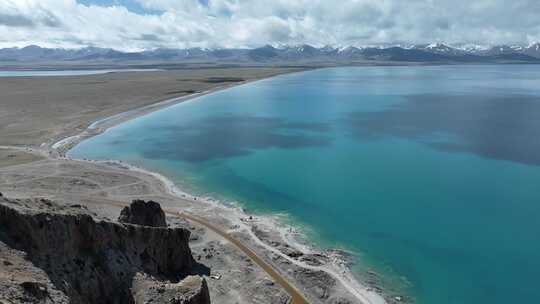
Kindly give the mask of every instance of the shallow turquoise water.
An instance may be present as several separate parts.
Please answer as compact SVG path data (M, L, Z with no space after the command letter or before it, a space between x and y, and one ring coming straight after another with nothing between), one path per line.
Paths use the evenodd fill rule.
M78 145L70 152L71 156L98 159L121 159L162 173L193 192L207 193L238 202L253 212L284 212L309 229L311 238L322 246L336 246L359 252L364 263L379 270L394 284L411 282L403 287L421 303L535 303L540 297L537 281L540 270L540 65L472 66L335 68L281 76L237 87L195 99L122 124Z
M156 69L109 69L107 70L56 70L46 71L32 70L24 71L26 70L18 71L0 71L0 77L32 77L55 76L79 76L90 75L103 74L117 72L134 72L155 71L159 71Z

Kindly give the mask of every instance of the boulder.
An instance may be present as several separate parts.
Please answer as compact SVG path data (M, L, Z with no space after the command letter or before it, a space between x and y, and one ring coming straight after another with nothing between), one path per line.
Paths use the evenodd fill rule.
M209 291L206 280L199 276L189 276L177 284L166 284L158 290L158 295L155 295L152 302L178 304L191 304L210 303L210 298Z
M143 200L133 200L130 206L124 207L121 211L120 215L118 219L119 222L132 224L144 226L157 227L167 227L165 215L159 203L155 202L151 200L146 202Z

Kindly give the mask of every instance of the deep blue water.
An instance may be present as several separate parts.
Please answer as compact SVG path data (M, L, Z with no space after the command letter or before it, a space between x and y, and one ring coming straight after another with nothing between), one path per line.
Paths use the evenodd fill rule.
M536 303L540 297L537 281L540 276L540 65L471 66L333 68L275 77L204 96L130 121L81 143L70 152L72 156L99 159L120 159L163 173L191 191L236 201L252 211L263 213L285 212L301 225L309 228L311 239L323 246L345 248L359 253L361 262L356 269L359 273L372 266L385 275L387 280L414 296L418 303L444 304L455 303Z

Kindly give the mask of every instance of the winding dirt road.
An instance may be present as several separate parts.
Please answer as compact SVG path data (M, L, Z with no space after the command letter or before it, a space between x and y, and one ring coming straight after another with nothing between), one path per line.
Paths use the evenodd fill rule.
M165 211L166 213L178 215L190 221L195 222L211 230L224 238L233 244L248 256L271 277L275 281L291 296L291 301L288 303L295 304L309 303L301 293L282 276L278 273L267 263L259 257L256 253L239 241L221 229L198 217L184 213L177 213Z

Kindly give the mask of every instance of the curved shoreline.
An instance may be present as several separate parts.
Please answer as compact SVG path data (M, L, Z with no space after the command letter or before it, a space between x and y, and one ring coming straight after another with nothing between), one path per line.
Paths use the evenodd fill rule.
M340 282L345 288L349 292L362 303L367 304L386 304L387 302L383 296L374 291L369 287L362 285L354 276L351 269L346 266L346 262L340 256L336 255L332 256L332 260L328 265L320 266L313 266L308 264L294 259L286 255L274 247L267 244L257 236L253 232L250 225L243 220L253 215L248 214L240 206L234 206L234 202L229 203L223 202L208 196L198 196L192 195L183 191L174 184L170 179L159 173L145 169L139 167L119 160L89 160L73 159L75 160L110 165L122 166L128 170L149 175L158 180L164 185L168 194L183 200L187 200L193 203L201 203L209 205L215 208L220 208L233 214L235 218L226 218L246 231L247 231L252 239L259 245L271 252L278 255L292 263L303 268L313 270L321 270L329 274ZM328 255L324 250L317 249L317 246L298 241L295 237L299 230L291 225L285 224L275 215L265 214L263 215L257 215L257 223L270 227L275 232L282 236L289 246L300 249L305 253Z
M241 82L233 83L228 83L224 85L215 87L211 89L186 95L163 100L158 102L102 118L92 122L85 130L78 134L62 138L49 144L44 144L42 148L48 151L52 156L61 157L65 157L65 153L82 141L89 138L100 134L104 132L108 129L128 121L177 104L199 97L237 86L265 79L246 80Z
M182 102L236 86L261 80L260 79L224 85L205 91L169 99L139 108L120 113L94 121L81 133L61 139L43 148L47 151L50 157L61 159L70 159L108 165L120 165L129 170L139 172L153 177L163 184L168 194L183 200L188 200L192 202L208 204L213 207L222 208L234 214L234 218L227 219L244 228L255 242L267 250L282 257L300 267L312 270L321 270L335 278L352 295L361 302L367 304L384 304L388 302L384 294L379 294L371 288L363 285L354 276L352 271L340 257L334 255L329 264L321 266L312 266L287 256L278 249L267 244L253 233L250 225L242 220L251 216L239 207L208 197L199 197L191 195L183 191L168 178L159 173L148 170L117 160L107 160L101 161L82 159L75 159L66 155L69 150L84 140L100 134L113 127L127 121ZM290 225L285 225L274 215L266 214L261 216L257 216L260 224L262 223L284 238L287 244L294 248L298 248L307 253L315 253L320 254L324 251L317 250L315 244L306 244L297 240L295 236L297 229Z

